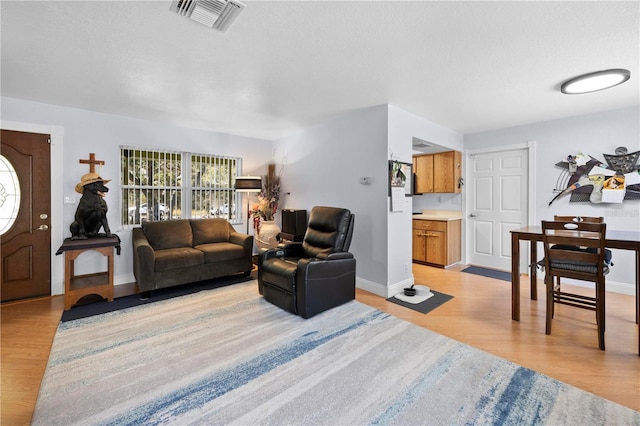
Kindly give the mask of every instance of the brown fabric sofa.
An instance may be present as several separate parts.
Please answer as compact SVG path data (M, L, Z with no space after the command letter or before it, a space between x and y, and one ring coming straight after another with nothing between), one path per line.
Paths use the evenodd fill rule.
M143 222L142 228L133 228L132 234L134 274L139 290L147 295L153 290L225 276L241 273L248 276L252 269L253 236L236 232L227 220L219 218L210 219L185 219Z

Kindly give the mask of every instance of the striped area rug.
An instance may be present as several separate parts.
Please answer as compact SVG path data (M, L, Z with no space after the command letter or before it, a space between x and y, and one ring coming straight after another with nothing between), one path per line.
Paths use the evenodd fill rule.
M256 281L252 281L59 324L32 423L38 425L240 424L308 425L415 424L640 424L639 413L354 301L305 321L266 302L258 293Z

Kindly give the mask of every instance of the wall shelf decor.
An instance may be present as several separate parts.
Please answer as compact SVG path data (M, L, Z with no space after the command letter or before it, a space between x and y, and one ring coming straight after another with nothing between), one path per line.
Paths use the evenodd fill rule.
M626 200L640 200L640 165L638 161L640 157L640 151L629 153L626 147L617 147L614 154L603 154L606 164L596 158L582 153L575 155L569 155L565 161L557 162L556 166L563 169L558 178L554 190L557 194L549 203L549 205L563 196L570 194L570 202L613 203L620 203Z

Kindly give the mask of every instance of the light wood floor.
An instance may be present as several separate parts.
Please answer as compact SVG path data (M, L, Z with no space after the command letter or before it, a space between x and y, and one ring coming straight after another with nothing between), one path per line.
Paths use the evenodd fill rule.
M599 350L594 312L557 304L550 336L545 335L545 287L543 281L538 281L538 301L529 300L528 275L521 278L521 321L511 321L511 283L460 272L464 267L456 266L446 270L414 264L413 269L416 285L426 285L435 290L452 295L453 299L426 315L397 305L371 293L357 289L357 300L411 322L511 361L628 407L640 411L640 358L638 354L638 326L635 322L635 297L608 292L606 296L606 351ZM589 289L573 287L563 283L562 287L587 294Z
M595 316L592 312L564 306L557 306L551 336L544 334L544 287L540 281L538 301L529 301L526 276L522 279L521 322L511 321L511 283L459 272L463 268L458 266L446 270L413 264L413 268L416 284L427 285L435 290L455 296L452 300L426 315L407 309L368 292L357 289L357 300L406 320L486 351L636 410L640 411L640 358L637 352L638 327L635 323L634 296L607 293L607 316L606 351L598 350ZM30 422L52 343L64 306L62 296L19 302L1 305L1 410L0 425L24 425ZM116 298L132 293L132 285L116 286Z

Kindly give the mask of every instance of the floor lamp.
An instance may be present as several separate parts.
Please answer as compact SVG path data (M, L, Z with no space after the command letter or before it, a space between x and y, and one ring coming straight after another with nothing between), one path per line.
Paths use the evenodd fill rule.
M262 181L261 177L257 176L241 176L237 177L236 176L235 187L236 192L245 193L260 192L262 189ZM249 234L249 216L248 218L249 211L250 195L247 193L247 234Z

